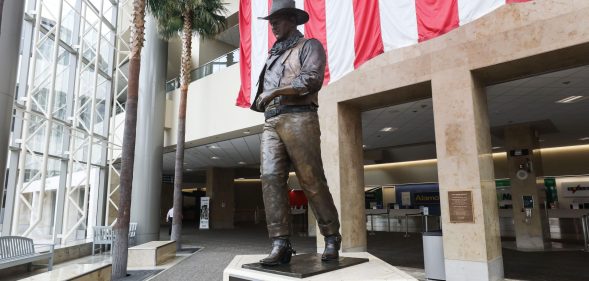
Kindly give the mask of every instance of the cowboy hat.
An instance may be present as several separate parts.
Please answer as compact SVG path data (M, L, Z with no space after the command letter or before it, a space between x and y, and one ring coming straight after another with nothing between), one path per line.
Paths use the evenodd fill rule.
M293 0L272 0L272 8L269 15L265 17L258 17L258 19L268 20L274 17L279 15L290 14L294 15L296 18L296 24L299 25L306 23L309 19L309 15L306 11L296 8L295 1Z

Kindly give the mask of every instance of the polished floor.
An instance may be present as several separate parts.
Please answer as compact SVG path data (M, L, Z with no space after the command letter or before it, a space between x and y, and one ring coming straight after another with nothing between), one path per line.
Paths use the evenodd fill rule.
M265 254L270 246L264 226L239 227L232 230L210 230L206 231L196 230L196 226L184 226L183 244L197 245L203 249L169 269L158 274L153 280L221 280L223 270L235 255L250 254ZM505 278L517 280L550 281L584 281L589 280L589 253L576 250L566 249L562 251L540 252L525 252L504 248L503 253L505 273ZM423 253L421 235L416 233L411 234L406 238L403 233L374 232L368 235L368 252L393 265L399 267L420 280L424 279L423 266ZM311 252L315 251L315 237L293 237L293 245L299 253ZM167 239L167 229L162 229L161 239ZM505 241L508 246L510 241Z

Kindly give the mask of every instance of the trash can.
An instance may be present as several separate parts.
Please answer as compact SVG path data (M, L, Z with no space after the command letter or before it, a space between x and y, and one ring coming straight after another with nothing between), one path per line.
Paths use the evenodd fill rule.
M435 231L431 232L423 232L423 240L424 260L425 274L426 280L446 280L445 271L444 253L443 246L443 237L441 231Z

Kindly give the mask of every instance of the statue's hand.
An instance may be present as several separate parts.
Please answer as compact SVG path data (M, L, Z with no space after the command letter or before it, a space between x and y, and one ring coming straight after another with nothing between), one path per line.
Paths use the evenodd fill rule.
M269 102L273 100L275 96L274 93L276 93L272 90L270 91L266 91L262 92L258 98L257 107L260 109L264 109Z

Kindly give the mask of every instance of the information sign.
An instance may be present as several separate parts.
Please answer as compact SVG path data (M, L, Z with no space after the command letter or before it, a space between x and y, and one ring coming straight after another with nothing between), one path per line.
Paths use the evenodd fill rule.
M473 207L472 200L472 191L449 191L448 196L450 219L450 223L474 223Z

